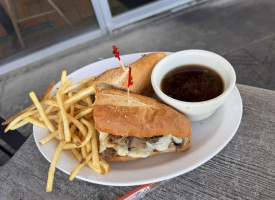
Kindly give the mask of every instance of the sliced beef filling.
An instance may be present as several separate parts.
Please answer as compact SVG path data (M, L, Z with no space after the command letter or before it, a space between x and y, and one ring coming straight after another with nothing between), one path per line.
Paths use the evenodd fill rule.
M117 154L116 148L117 147L120 145L126 146L125 147L129 150L132 148L146 148L147 145L146 142L150 142L148 143L153 144L157 143L162 136L156 136L148 138L140 138L132 136L128 137L125 137L114 135L109 134L107 138L107 140L109 144L114 144L108 147L101 153L101 157L103 160L107 160L108 158L116 156ZM177 144L172 141L169 145L166 151L165 149L165 153L166 152L176 151L176 150L181 148L186 145L185 142L184 138L181 143ZM114 147L112 146L116 146L116 147ZM158 150L153 150L156 151Z
M131 137L127 137L126 140L126 144L129 150L129 148L146 148L146 144L147 140L146 138L140 138L132 136Z
M101 154L101 159L103 160L107 160L107 159L115 156L116 154L116 150L112 148L106 148Z

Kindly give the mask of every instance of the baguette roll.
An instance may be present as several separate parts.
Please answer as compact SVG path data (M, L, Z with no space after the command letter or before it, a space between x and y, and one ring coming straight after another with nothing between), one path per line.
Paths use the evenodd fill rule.
M148 95L152 92L151 79L150 81L152 71L154 67L160 60L166 56L166 54L161 52L156 52L152 53L143 55L140 59L129 65L131 66L132 72L132 76L134 81L134 85L130 88L130 92L138 94ZM96 86L97 90L112 88L120 89L126 91L128 84L128 74L129 68L127 65L125 68L125 72L119 65L119 67L112 69L106 71L100 75L94 80L93 84Z
M192 132L191 122L182 114L167 105L162 104L151 98L135 94L130 93L128 98L126 92L114 89L105 89L97 92L93 113L96 131L99 131L100 135L106 135L100 142L104 141L105 147L100 151L102 152L107 148L112 148L116 150L116 156L109 157L105 160L114 161L122 161L133 160L150 156L166 152L186 151L190 146L190 139ZM145 153L136 152L138 148Z

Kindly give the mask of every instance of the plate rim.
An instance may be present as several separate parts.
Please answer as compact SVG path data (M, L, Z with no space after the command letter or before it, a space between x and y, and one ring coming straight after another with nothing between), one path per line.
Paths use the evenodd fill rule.
M198 167L202 165L213 158L216 155L230 142L236 133L240 125L243 113L243 104L242 99L240 93L238 89L235 84L234 88L230 94L231 95L233 95L233 92L236 92L237 97L240 102L240 111L236 125L233 129L232 133L220 144L218 148L211 152L210 155L199 160L196 164L184 169L184 170L168 174L170 175L161 176L158 178L151 179L149 178L144 181L139 181L123 182L119 182L117 183L99 180L93 179L91 179L77 175L76 178L85 181L92 183L103 185L114 186L129 186L140 185L155 182L161 181L176 177L183 174L187 173ZM116 58L110 57L84 66L79 69L72 72L67 76L73 76L73 73L74 74L86 69L86 68L95 64L99 62L104 61L106 62ZM51 159L46 156L40 147L39 141L37 141L36 136L35 129L39 127L33 126L33 134L36 145L40 152L46 160L50 163L51 163ZM121 58L128 56L135 56L149 53L151 52L140 52L142 53L137 53L122 55ZM70 172L68 172L60 166L57 165L56 168L57 168L63 172L68 175L70 175ZM59 85L59 81L55 86L54 88ZM171 52L166 52L169 53Z

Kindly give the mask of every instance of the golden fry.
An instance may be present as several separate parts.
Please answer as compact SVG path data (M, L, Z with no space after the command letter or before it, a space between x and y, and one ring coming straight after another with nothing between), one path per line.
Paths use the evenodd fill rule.
M49 106L45 109L45 113L48 114L53 113L51 112L55 112L59 110L58 108L50 105L51 106Z
M67 115L68 119L74 124L75 124L77 128L78 128L80 133L84 136L88 135L87 134L87 130L83 124L79 121L70 115Z
M77 109L85 109L86 107L87 106L83 105L77 103L73 105L75 106L74 107Z
M29 123L28 121L23 120L17 123L8 130L15 130Z
M87 88L83 89L75 94L69 99L66 100L64 104L65 104L65 107L69 107L71 104L75 103L81 99L82 99L96 92L96 90L94 86L92 86L94 85L90 86Z
M64 132L64 127L62 119L59 119L58 127L59 139L60 141L65 139Z
M74 113L75 107L73 103L70 107L70 115L72 115L73 117ZM71 98L73 94L72 95L72 91L71 91L68 93L68 97Z
M75 131L72 135L72 139L75 145L79 147L81 145L81 141L79 137L77 135Z
M19 113L18 113L15 115L9 118L9 119L2 123L2 125L6 125L10 123L23 114L29 111L31 111L35 109L35 105L31 105L31 106L27 108Z
M88 153L86 148L87 147L83 146L81 148L81 154L84 158L87 157Z
M29 95L32 100L33 101L35 105L43 120L48 128L49 128L50 132L54 132L55 130L54 126L52 124L48 118L45 112L37 98L34 92L30 92Z
M49 131L48 127L42 122L39 121L32 117L27 117L22 120L32 124L44 129Z
M17 114L9 118L9 119L2 123L2 125L6 125L8 124L16 118L26 112L35 109L35 105L34 104L30 106L24 110ZM41 101L48 97L55 84L55 83L56 82L52 81L44 92L39 99Z
M4 131L4 132L8 132L6 131L10 130L10 128L20 121L24 119L26 117L28 117L37 113L37 110L32 110L34 111L29 111L24 113L20 115L12 121L11 121Z
M99 174L103 175L105 172L103 171L105 170L100 167L99 168L94 166L92 160L88 161L87 164L88 166Z
M89 82L93 81L95 78L96 77L89 77L79 82L67 87L63 92L63 94L69 93L68 92L80 87L83 85L84 85Z
M58 136L58 131L54 131L56 132L53 132L49 134L45 137L40 140L39 143L40 145L44 145L45 144L55 137L57 134Z
M109 173L110 171L110 167L108 163L104 160L100 160L99 162L101 167L103 168L106 173Z
M67 75L67 71L65 70L63 70L61 74L61 79L60 83L61 83L60 87L62 87L66 82Z
M54 81L51 82L39 99L39 101L34 92L30 92L29 95L34 104L1 124L5 125L8 124L5 130L5 132L11 129L14 130L28 123L31 123L47 130L51 133L39 141L40 145L44 145L55 137L60 142L55 151L49 168L46 191L51 193L56 165L62 149L70 149L79 163L71 173L69 179L72 181L77 175L82 168L86 165L101 175L110 171L110 167L106 161L100 160L98 149L99 140L98 138L98 134L95 129L92 115L93 107L93 100L91 94L96 94L96 88L91 84L96 77L90 77L72 85L71 86L72 80L70 77L67 81L67 71L63 70L61 75L60 86L55 94L51 96L51 92L54 87L55 83Z
M62 96L62 88L60 88L57 92L56 94L57 102L59 106L60 110L60 114L62 118L64 127L64 131L65 139L66 142L70 142L71 138L69 127L69 121L68 123L67 113L64 106Z
M77 149L71 149L71 150L75 157L78 161L79 162L81 162L83 158L81 154L79 153Z
M79 172L86 164L90 159L91 161L92 155L92 153L90 153L81 163L77 165L71 173L69 177L69 180L72 181Z
M50 100L43 100L41 103L44 105L55 106L53 107L58 107L58 103L56 101Z
M92 98L91 100L90 96L87 96L85 99L85 100L88 106L89 104L89 106L92 105Z
M46 192L51 192L52 190L53 181L54 175L55 170L57 161L60 154L62 150L64 145L65 145L65 142L60 142L55 152L51 162L48 174L48 178L46 188Z
M80 111L75 117L77 119L78 119L85 116L93 111L93 107L87 107L81 110Z
M96 131L95 131L93 135L92 136L92 150L93 158L92 156L93 161L93 165L97 168L99 168L100 167L99 160L98 144L98 135Z

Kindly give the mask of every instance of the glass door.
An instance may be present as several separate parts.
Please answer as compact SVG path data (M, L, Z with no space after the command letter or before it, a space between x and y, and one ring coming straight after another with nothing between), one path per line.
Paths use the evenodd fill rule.
M186 7L197 2L196 0L0 0L0 75L24 66L72 47L79 45L113 31L113 30L170 9L178 7Z
M95 12L90 0L0 0L0 63L12 60L16 57L24 55L57 43L85 32L99 30L99 26L97 20Z
M178 6L186 5L189 3L193 3L197 0L102 0L98 0L103 11L104 15L105 22L107 30L110 32L115 29L137 21L146 18L164 11L174 8Z

